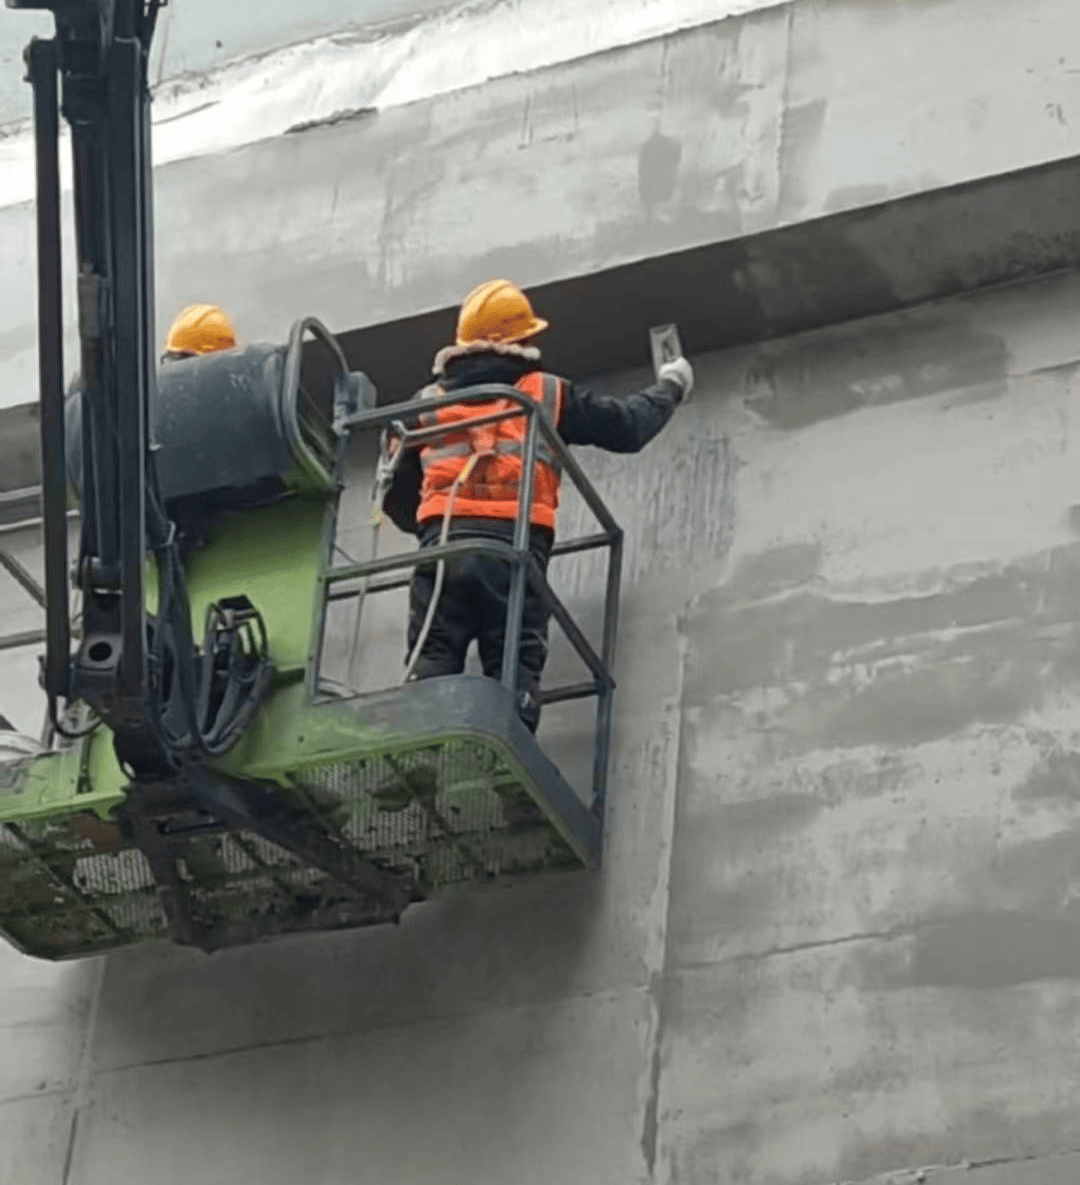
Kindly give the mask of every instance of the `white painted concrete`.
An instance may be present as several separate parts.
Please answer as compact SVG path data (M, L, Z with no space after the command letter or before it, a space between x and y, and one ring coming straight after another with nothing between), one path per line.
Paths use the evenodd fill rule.
M512 74L527 73L673 34L684 29L783 4L786 0L605 0L585 9L570 0L527 0L452 4L415 0L371 8L370 1L331 13L325 1L321 15L309 5L250 3L229 6L224 13L208 0L186 1L165 11L151 71L154 92L154 153L157 164L211 155L283 133L296 125L363 109L381 110L425 100ZM14 90L23 46L32 34L48 35L52 24L38 14L22 12L6 16L0 47L0 67L5 67L0 122L14 121L0 141L0 206L32 199L34 182L29 87ZM211 45L231 34L244 55L210 67ZM325 36L298 41L293 34L306 26L327 27ZM70 164L64 159L65 188L70 186ZM349 28L349 18L365 22Z

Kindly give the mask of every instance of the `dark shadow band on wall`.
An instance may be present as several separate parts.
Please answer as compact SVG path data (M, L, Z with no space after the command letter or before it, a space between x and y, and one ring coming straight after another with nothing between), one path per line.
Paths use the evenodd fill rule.
M577 379L649 364L648 327L662 322L677 321L686 351L692 355L771 339L883 313L992 286L1038 277L1080 265L1080 157L1070 157L1032 168L917 195L531 288L535 305L552 326L543 339L545 366ZM387 323L338 332L351 367L365 371L379 389L381 403L399 402L428 380L433 355L454 336L456 307ZM40 471L36 404L0 410L0 493L0 526L35 503Z
M537 310L552 323L542 340L546 365L574 379L650 364L648 330L653 324L678 322L685 350L691 354L738 346L845 322L995 285L1031 278L1080 265L1080 156L1030 169L838 214L759 234L662 256L530 289ZM399 401L427 381L432 356L453 334L457 309L448 309L340 335L351 365L366 370L386 402Z

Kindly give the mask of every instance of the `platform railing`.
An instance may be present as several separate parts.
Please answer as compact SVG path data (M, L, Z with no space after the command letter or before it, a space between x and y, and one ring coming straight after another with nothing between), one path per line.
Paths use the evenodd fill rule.
M483 383L436 397L359 411L347 417L340 426L351 433L390 427L400 441L399 448L414 448L437 442L449 434L522 416L527 418L513 545L485 538L462 539L356 563L333 566L333 540L327 549L322 576L320 623L313 666L321 661L327 604L408 586L414 568L475 553L503 560L513 568L505 628L501 684L516 697L518 664L526 588L533 588L590 672L590 679L540 690L541 705L596 697L596 715L593 736L593 810L601 811L605 802L615 683L612 674L617 633L623 532L576 459L572 456L542 405L513 386ZM552 587L529 549L530 523L539 442L541 435L600 526L600 531L554 544L550 558L601 549L608 551L600 648L596 651ZM422 416L448 406L499 401L513 403L512 407L443 425L407 427ZM341 583L363 578L363 586L343 590ZM318 687L318 670L313 670L314 686Z

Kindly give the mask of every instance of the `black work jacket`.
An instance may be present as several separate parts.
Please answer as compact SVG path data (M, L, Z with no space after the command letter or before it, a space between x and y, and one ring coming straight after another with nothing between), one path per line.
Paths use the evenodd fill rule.
M604 396L566 382L561 416L556 428L566 445L590 445L614 453L638 453L665 427L682 398L682 390L675 381L665 380L624 396ZM449 361L436 382L448 392L470 386L491 383L513 385L525 374L542 368L540 361L492 353L473 354ZM422 471L418 449L410 449L401 461L382 507L393 523L404 532L420 536L423 544L439 533L439 523L418 524L416 517L421 501ZM514 527L501 520L468 519L468 533L489 533L502 536ZM545 542L552 532L533 527L531 532ZM452 534L465 530L465 520L460 520Z

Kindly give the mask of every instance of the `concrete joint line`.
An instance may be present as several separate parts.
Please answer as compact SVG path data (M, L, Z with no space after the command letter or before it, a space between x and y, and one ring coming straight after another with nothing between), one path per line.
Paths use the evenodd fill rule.
M51 1086L47 1085L40 1089L0 1097L0 1108L9 1104L13 1104L51 1097L64 1097L70 1094L70 1086L57 1085Z
M943 1175L973 1172L977 1173L980 1169L1062 1160L1080 1154L1080 1147L1061 1151L1012 1158L1006 1157L977 1160L969 1159L947 1164L892 1170L858 1181L847 1179L835 1181L829 1185L947 1185L942 1179ZM979 1185L977 1175L972 1181L972 1185Z
M293 1037L258 1041L241 1045L118 1064L96 1072L95 1078L128 1073L135 1070L239 1056L257 1051L280 1049L396 1031L424 1025L445 1023L460 1019L521 1013L563 1004L606 999L614 1001L627 994L648 992L648 985L637 984L617 989L588 990L562 996L555 1000L541 1000L520 1004L492 1005L481 1002L469 1008L393 1020L364 1028L331 1030Z
M72 1113L61 1181L63 1185L70 1185L78 1179L75 1173L77 1161L76 1157L80 1128L80 1118L90 1104L92 1095L94 1045L108 959L103 957L98 960L87 1019L86 1031L72 1094Z
M668 809L664 824L667 840L666 861L660 879L663 889L663 923L660 966L651 976L649 996L653 1009L653 1039L649 1067L648 1092L642 1118L641 1148L650 1181L655 1179L660 1140L660 1112L663 1081L663 1053L670 1000L669 983L672 961L668 939L671 922L671 898L670 889L676 833L678 776L683 740L683 717L682 704L686 670L687 648L685 636L679 634L679 671L676 695L676 725L672 744L675 768L669 779L670 788Z
M677 970L702 970L739 962L751 962L864 942L890 941L916 934L920 931L943 923L939 921L918 923L878 932L867 932L795 944L758 951L747 951L711 959L682 962L678 964Z

